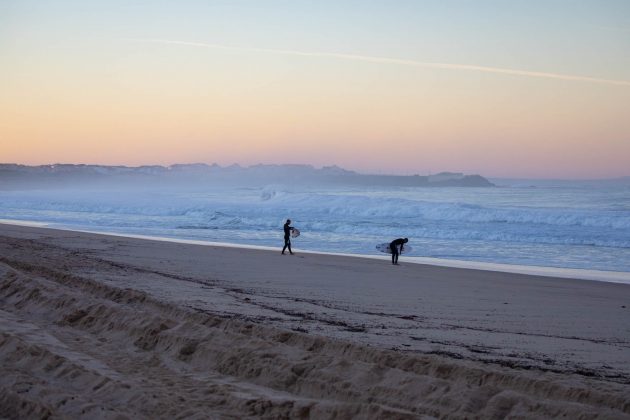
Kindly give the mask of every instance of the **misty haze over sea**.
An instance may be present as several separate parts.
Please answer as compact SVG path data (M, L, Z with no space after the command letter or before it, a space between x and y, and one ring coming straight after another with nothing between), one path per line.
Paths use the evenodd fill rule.
M295 248L323 251L376 254L375 245L402 236L409 237L415 251L410 255L476 261L620 271L630 271L630 179L583 181L487 179L481 176L450 173L422 176L363 175L334 166L317 169L307 165L256 165L251 167L207 165L146 166L135 168L88 165L51 165L35 167L5 164L0 166L0 219L38 221L53 227L256 245L282 246L282 222L290 217L303 234L293 242Z

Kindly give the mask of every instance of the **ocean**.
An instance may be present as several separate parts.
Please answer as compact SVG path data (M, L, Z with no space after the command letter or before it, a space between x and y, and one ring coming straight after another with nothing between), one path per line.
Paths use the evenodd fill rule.
M295 249L360 254L378 254L375 245L401 237L408 237L413 248L411 255L447 259L537 266L630 272L630 186L596 186L587 183L558 186L539 186L519 185L484 188L357 188L324 187L300 188L272 185L259 188L230 188L210 187L191 190L174 189L102 189L93 191L78 189L0 191L0 219L25 220L44 223L51 227L252 245L276 246L280 249L283 243L282 225L288 217L303 234L292 241Z

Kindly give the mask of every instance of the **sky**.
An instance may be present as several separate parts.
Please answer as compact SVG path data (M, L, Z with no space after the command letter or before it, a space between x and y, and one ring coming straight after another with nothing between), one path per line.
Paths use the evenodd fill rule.
M444 171L459 171L493 177L563 178L604 178L630 175L630 2L626 0L425 0L270 0L134 1L0 0L0 162L29 164L80 163L131 165L205 162L222 164L301 163L320 166L333 164L366 173L426 174Z

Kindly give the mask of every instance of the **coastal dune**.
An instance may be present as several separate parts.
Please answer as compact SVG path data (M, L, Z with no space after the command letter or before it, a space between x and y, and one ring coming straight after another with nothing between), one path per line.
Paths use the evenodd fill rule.
M0 224L0 417L17 418L71 417L76 418L352 418L630 418L630 336L626 304L630 302L630 286L626 285L414 265L393 267L385 262L324 255L282 256L277 252L178 244ZM434 296L452 294L452 299L430 299ZM411 299L414 289L426 300ZM395 276L383 277L397 269Z

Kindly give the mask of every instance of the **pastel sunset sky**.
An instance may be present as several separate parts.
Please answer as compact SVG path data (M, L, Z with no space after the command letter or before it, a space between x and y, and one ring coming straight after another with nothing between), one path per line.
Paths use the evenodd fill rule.
M447 170L502 177L595 178L630 175L630 0L454 0L426 1L320 0L88 1L0 0L0 161L28 164L79 163L138 165L200 162L226 164L285 163L332 164L369 173L427 174Z

